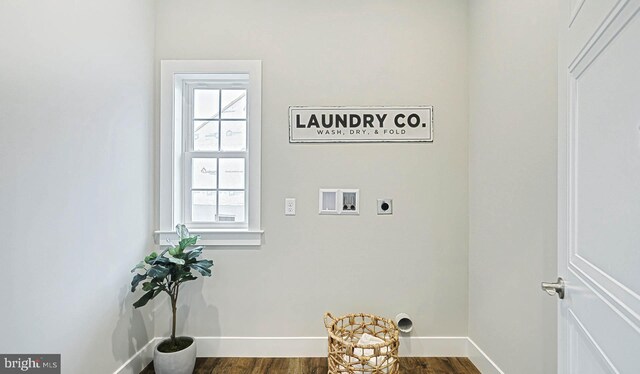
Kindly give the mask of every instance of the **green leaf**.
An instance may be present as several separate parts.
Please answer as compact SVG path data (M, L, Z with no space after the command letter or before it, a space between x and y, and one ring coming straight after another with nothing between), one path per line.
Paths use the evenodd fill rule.
M143 288L141 288L145 291L149 291L156 287L158 285L151 282L144 282L143 284Z
M189 237L189 232L187 228L184 224L179 224L177 225L176 226L176 232L181 240L184 238Z
M134 292L138 285L142 280L146 279L147 275L148 274L135 274L131 283L131 292Z
M203 249L203 247L197 247L191 250L192 251L187 252L186 258L189 260L197 258L201 253Z
M153 261L152 265L167 265L169 262L168 258L167 258L163 256L162 257L158 257Z
M176 256L180 251L179 247L173 247L169 248L169 251L168 251L171 256Z
M213 262L209 260L204 260L196 262L190 265L191 268L199 272L201 275L206 276L211 276L211 270L209 269L213 264Z
M172 263L178 264L179 265L183 265L185 264L185 260L179 258L173 257L168 257L168 260Z
M132 273L139 269L144 269L145 265L144 261L139 262L132 270L131 268L131 271Z
M192 268L200 273L201 275L206 276L211 276L211 272L209 269L200 267L198 266L193 266L192 264Z
M170 269L164 266L160 265L154 265L148 270L147 275L150 277L157 279L162 279L166 277L169 273Z
M151 290L146 293L137 301L132 305L136 308L137 308L141 307L147 304L149 300L153 299L160 291L158 290Z
M155 260L158 256L158 255L155 251L150 254L151 255L146 256L144 261L148 264L151 264L153 260Z
M195 245L198 239L198 236L189 236L191 237L184 238L180 240L179 244L181 248L187 248L187 247Z
M190 274L185 275L180 277L180 283L198 279L196 277L189 273Z
M196 264L203 267L209 268L213 266L214 265L212 260L211 260L203 259L205 260L201 260L195 263Z

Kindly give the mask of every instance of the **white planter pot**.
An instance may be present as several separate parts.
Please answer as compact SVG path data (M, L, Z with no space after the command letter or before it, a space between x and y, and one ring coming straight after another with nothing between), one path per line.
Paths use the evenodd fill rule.
M157 345L154 351L154 370L156 374L192 374L194 370L196 358L196 344L191 337L180 337L189 339L192 341L191 345L181 351L170 353L159 352L158 347L161 343ZM169 340L167 339L162 342Z

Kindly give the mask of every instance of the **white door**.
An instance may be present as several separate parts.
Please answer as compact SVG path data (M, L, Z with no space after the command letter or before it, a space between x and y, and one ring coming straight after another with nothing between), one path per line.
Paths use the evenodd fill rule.
M559 301L559 369L560 374L622 373L640 374L640 0L563 0L560 21L559 78L560 83L559 130L558 230L559 271L565 282L565 298Z

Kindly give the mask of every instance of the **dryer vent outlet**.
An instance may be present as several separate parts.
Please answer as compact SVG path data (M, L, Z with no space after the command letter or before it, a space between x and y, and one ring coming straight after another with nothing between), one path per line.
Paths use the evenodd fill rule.
M413 327L413 323L411 318L408 314L404 313L399 313L395 318L396 325L398 326L399 331L403 333L407 333L411 332Z
M385 198L383 199L378 199L377 202L377 214L380 215L391 215L393 211L393 200L389 198Z

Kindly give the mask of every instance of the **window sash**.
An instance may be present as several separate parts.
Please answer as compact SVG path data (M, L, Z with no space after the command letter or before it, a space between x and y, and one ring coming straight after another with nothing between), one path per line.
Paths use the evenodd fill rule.
M190 227L206 229L247 229L249 224L249 170L250 109L246 113L246 118L240 119L231 118L227 119L222 118L225 108L222 107L222 91L226 89L242 89L246 90L247 109L250 104L250 95L248 82L213 80L185 80L183 84L182 97L183 113L182 123L183 143L183 188L183 221ZM221 151L221 121L246 121L245 137L246 151ZM244 211L244 220L240 222L220 222L220 192L226 191L244 191L243 207ZM194 158L207 158L216 159L216 189L192 188L192 163ZM236 189L220 188L220 161L224 158L244 159L244 189ZM217 122L218 130L218 151L195 151L194 140L195 136L194 122L196 120L213 121ZM197 191L216 191L216 204L214 221L208 222L193 221L193 198L192 193ZM218 90L218 112L211 118L194 118L194 93L196 89L203 89ZM230 103L227 108L234 104Z

